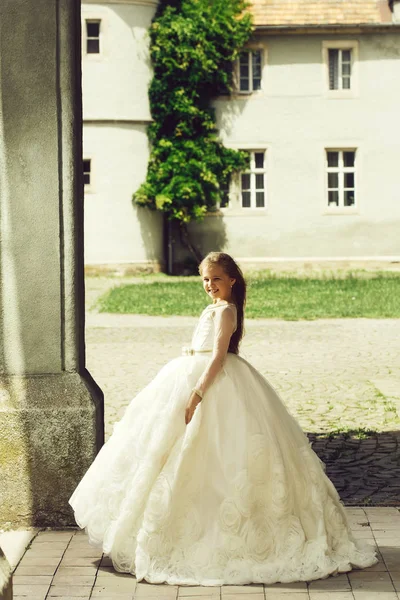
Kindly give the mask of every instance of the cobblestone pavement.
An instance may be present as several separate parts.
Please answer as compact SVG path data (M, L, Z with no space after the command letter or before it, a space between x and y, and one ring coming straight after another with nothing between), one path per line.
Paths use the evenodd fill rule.
M267 377L313 442L314 449L326 464L327 472L347 505L377 505L398 506L400 500L400 320L336 319L311 321L247 320L241 354ZM155 375L163 364L180 354L182 345L189 344L197 319L190 317L158 317L88 313L86 339L88 368L105 393L106 436L111 433L113 423L120 418L129 402Z
M116 573L113 569L109 558L89 545L85 534L76 530L54 531L40 531L16 568L13 579L14 591L14 600L47 600L51 598L61 600L92 599L115 600L154 600L188 598L198 598L202 600L244 600L248 598L254 600L399 600L400 594L400 512L394 508L347 509L350 524L355 536L376 547L379 561L376 565L367 569L353 571L313 582L267 585L227 586L217 587L154 585L136 581L134 576Z

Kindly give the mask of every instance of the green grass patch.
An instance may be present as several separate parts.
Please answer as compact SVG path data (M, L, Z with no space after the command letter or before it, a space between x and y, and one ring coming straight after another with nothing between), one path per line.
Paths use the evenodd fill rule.
M356 272L307 276L297 276L293 274L278 274L267 272L260 272L247 276L248 296L246 311L246 318L279 318L287 320L309 320L321 318L400 318L400 273L386 272ZM97 306L100 312L170 316L174 315L197 316L209 302L204 291L199 277L178 278L161 276L157 278L139 278L133 283L120 285L111 289L99 299Z
M360 427L355 429L350 427L344 426L339 426L334 428L328 432L324 433L318 434L318 439L327 439L332 440L339 436L345 439L367 439L377 434L377 431L372 429Z

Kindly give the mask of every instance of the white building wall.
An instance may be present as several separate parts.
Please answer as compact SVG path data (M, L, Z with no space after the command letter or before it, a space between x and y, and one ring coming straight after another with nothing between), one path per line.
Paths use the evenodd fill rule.
M118 2L98 3L87 2L82 5L82 48L83 52L82 69L84 132L83 148L84 159L91 159L91 185L85 189L85 263L89 265L126 263L143 264L162 261L162 224L161 215L138 208L132 203L132 195L145 179L149 152L146 128L151 119L148 97L148 87L152 74L148 48L149 44L148 31L156 6L155 0L122 0ZM86 20L101 20L100 54L86 54Z
M400 183L398 175L398 159L400 148L400 123L398 105L400 89L400 50L398 34L371 34L345 38L359 41L358 89L355 97L335 99L328 97L322 59L322 41L341 37L305 35L266 37L258 39L267 49L267 61L263 73L263 90L252 95L218 99L215 104L222 136L226 144L240 148L267 147L268 197L266 210L226 209L223 219L209 217L204 224L193 224L192 228L203 247L209 233L222 227L226 240L225 249L239 257L340 257L400 256ZM325 172L324 158L326 147L335 148L357 147L357 212L329 214L326 209Z
M398 164L400 132L398 101L400 90L400 48L396 32L355 35L264 35L254 39L265 48L262 90L250 96L221 97L214 102L222 138L227 145L239 148L267 148L267 210L226 209L220 217L207 217L203 223L193 223L189 227L202 249L223 249L240 258L255 259L400 257L400 214ZM83 34L86 19L102 19L101 55L83 55L84 131L84 158L92 158L93 184L85 197L86 264L162 261L161 215L133 207L132 194L145 179L149 154L146 130L150 115L147 93L151 75L147 33L156 7L155 0L110 0L106 3L87 2L82 6ZM333 214L326 210L325 152L327 148L357 147L357 210ZM358 41L358 59L355 72L357 84L353 98L329 98L323 61L322 42L341 39ZM182 256L176 243L176 259Z
M96 123L85 125L84 148L84 157L92 157L92 183L85 195L85 264L100 264L137 263L144 264L150 261L160 262L162 256L161 238L162 224L160 214L148 211L134 205L132 201L132 192L138 188L146 173L149 149L145 125Z
M148 30L156 8L156 2L151 0L145 1L126 0L122 2L94 3L82 3L82 52L83 56L82 69L82 81L84 104L84 119L102 119L106 118L140 120L151 120L147 93L152 74L150 64ZM101 19L101 54L86 54L85 19Z

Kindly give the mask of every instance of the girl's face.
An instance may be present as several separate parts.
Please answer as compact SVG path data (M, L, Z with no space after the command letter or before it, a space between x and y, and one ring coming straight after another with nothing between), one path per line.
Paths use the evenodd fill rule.
M224 301L230 302L232 298L232 287L236 280L228 275L226 273L221 266L215 264L210 265L205 265L202 271L203 287L208 296L212 298L213 302Z

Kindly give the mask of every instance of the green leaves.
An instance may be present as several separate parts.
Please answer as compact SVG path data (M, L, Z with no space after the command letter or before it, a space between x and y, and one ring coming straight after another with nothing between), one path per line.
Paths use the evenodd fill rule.
M162 0L150 29L150 51L154 74L149 90L149 97L153 121L147 130L152 147L146 181L133 196L137 204L165 212L169 218L185 222L202 219L207 211L215 207L220 198L220 188L227 185L232 173L247 166L247 154L230 149L224 148L217 135L214 113L211 104L212 99L223 89L230 89L232 84L232 65L251 33L252 28L250 16L245 10L247 5L244 0Z

